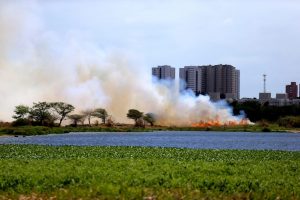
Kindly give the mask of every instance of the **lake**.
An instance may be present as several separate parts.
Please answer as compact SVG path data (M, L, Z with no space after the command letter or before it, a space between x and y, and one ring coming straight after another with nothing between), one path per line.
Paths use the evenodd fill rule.
M155 132L143 132L133 133L123 132L113 133L109 132L93 133L88 132L82 133L55 134L36 136L0 137L0 144L27 144L50 145L67 145L90 146L136 146L159 147L195 148L198 149L232 149L275 150L300 151L300 134L294 133L266 133L234 132L230 132L180 131L159 131Z

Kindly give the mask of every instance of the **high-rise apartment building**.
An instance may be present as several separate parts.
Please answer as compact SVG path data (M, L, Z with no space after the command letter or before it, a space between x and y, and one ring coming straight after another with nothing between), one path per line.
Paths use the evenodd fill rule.
M202 69L196 66L185 66L184 68L180 68L179 75L181 81L181 86L180 90L191 89L194 93L198 95L201 93L202 89L203 82L202 75Z
M162 65L164 66L153 67L152 70L152 75L156 77L158 78L156 79L169 79L174 80L175 78L175 68L172 67L168 65Z
M196 95L201 94L208 94L212 99L217 100L221 98L227 98L240 99L240 71L234 67L230 65L209 65L207 66L185 66L184 68L180 68L180 79L185 83L184 88L181 88L181 90L186 89L190 89L195 92Z
M235 73L236 77L235 78L236 84L235 82L236 86L236 91L237 99L240 99L240 70L236 70Z
M291 82L291 83L290 85L286 85L286 92L289 99L296 99L298 95L298 84L297 86L296 82Z

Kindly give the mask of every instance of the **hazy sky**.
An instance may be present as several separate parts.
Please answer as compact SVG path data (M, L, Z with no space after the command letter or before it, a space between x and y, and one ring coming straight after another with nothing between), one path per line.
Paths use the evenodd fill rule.
M143 67L150 67L163 64L169 64L178 68L187 65L224 64L231 64L241 70L241 96L257 96L258 92L262 90L262 74L267 73L267 89L273 93L284 92L285 84L291 81L299 81L300 67L300 1L253 0L245 1L236 0L228 1L203 1L199 0L177 1L166 0L152 1L131 0L89 1L56 1L39 1L46 27L63 33L71 31L80 31L92 38L103 49L115 48L130 52L143 61Z
M178 68L187 65L230 64L241 70L241 97L256 97L263 87L262 80L262 74L267 73L267 89L272 92L274 97L276 92L284 92L286 84L293 80L299 82L300 66L300 1L294 0L249 0L245 1L237 0L162 0L73 0L41 0L30 3L32 12L39 17L40 24L46 29L64 37L74 33L79 37L87 38L104 51L113 51L124 52L131 55L141 67L149 69L154 66L168 64L177 68L176 73L178 77Z

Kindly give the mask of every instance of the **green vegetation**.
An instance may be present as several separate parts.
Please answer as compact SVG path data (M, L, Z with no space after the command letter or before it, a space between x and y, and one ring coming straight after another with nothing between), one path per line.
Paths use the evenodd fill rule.
M151 113L146 113L143 117L144 121L148 123L152 126L154 126L155 121L157 121L155 119L155 117L156 119L155 114Z
M233 107L233 114L238 115L242 112L244 112L250 121L255 122L264 121L268 121L272 123L278 123L278 120L283 117L290 116L295 116L299 117L300 115L300 105L278 106L270 106L268 102L266 102L262 104L258 101L248 101L241 103L236 102L238 101L234 101L229 104Z
M72 112L75 108L75 107L69 104L62 102L52 102L54 103L50 103L50 107L52 107L59 116L58 119L59 119L59 123L58 126L61 126L62 121L66 118L68 114Z
M20 105L16 106L14 112L15 112L15 116L14 114L13 117L15 119L23 119L27 118L30 110L31 109L27 106L23 105Z
M29 112L30 115L29 115L31 119L39 125L49 125L53 124L56 119L55 115L51 115L50 111L49 111L52 105L46 102L40 102L38 103L33 103L33 105Z
M81 111L81 114L72 114L75 108L71 105L63 102L43 102L33 103L32 107L21 105L16 106L13 117L15 120L12 124L8 126L4 123L4 127L0 126L0 135L33 135L55 133L82 132L104 132L121 132L169 130L176 131L229 131L270 132L280 132L285 131L300 132L300 106L296 105L279 107L274 106L270 106L266 103L262 105L257 101L248 101L243 103L239 103L235 100L229 104L233 107L233 113L238 116L241 112L245 112L246 116L252 121L257 123L254 125L244 125L232 126L228 125L212 127L166 127L154 125L157 118L154 113L144 113L135 109L129 109L127 115L128 119L133 119L135 123L134 127L129 125L117 124L104 108L88 109ZM68 127L60 127L64 119L68 119L72 122ZM98 120L97 120L92 124L92 118L101 120L101 125ZM88 121L88 128L84 122L86 118Z
M72 121L72 125L73 127L77 127L77 125L79 122L83 123L84 115L76 114L71 114L73 115L69 115L68 118Z
M279 107L270 106L266 103L263 105L256 101L248 101L241 104L235 101L231 103L234 115L239 115L243 110L250 120L257 123L254 125L242 125L232 126L228 125L211 127L167 127L155 125L157 116L153 113L144 113L135 109L128 110L127 117L135 122L134 126L116 123L104 108L88 109L84 110L79 114L72 114L75 108L71 105L63 102L43 102L33 103L32 107L21 105L16 106L13 117L15 120L10 126L5 123L0 124L0 135L34 135L54 133L83 132L142 132L163 130L178 131L236 131L243 132L247 131L252 132L280 132L285 131L300 132L300 106L295 105L291 106ZM61 127L62 122L66 119L70 119L71 124L65 127ZM102 124L97 120L92 124L92 118L101 120ZM87 118L88 124L83 123Z
M299 117L293 116L285 116L287 117L283 117L278 120L278 124L281 126L287 127L290 128L294 127L299 128L300 128L300 117L298 116Z
M63 127L55 127L35 126L22 126L20 127L6 127L0 128L0 135L38 135L53 134L57 134L73 132L145 132L155 130L155 129L145 129L129 126L112 127L102 126L95 126L93 127L85 126L71 127L73 126Z
M108 117L108 114L106 110L102 108L96 108L93 113L92 115L95 117L96 117L101 119L103 124L106 124L106 121Z
M151 113L146 113L144 116L143 112L138 111L140 110L133 109L129 109L127 114L127 118L132 119L135 121L135 126L138 127L145 127L145 123L147 123L151 125L153 127L156 120L155 114Z
M162 131L208 131L245 132L300 132L299 128L282 127L276 124L260 123L253 125L226 126L212 127L176 127L156 126L152 126L138 127L130 125L122 124L116 124L113 126L109 126L109 122L105 125L89 126L75 126L57 127L35 126L23 126L13 127L7 124L4 126L2 128L0 123L0 135L37 135L54 134L74 132L139 132Z
M135 126L138 127L144 127L143 114L143 112L141 112L135 109L129 109L127 114L127 118L132 119L135 121Z
M13 118L16 120L12 124L13 127L30 125L37 126L44 126L51 127L56 126L60 127L63 121L67 118L72 121L72 125L76 127L79 122L84 123L85 119L88 119L88 125L91 126L91 121L92 117L96 117L102 119L103 124L105 124L106 120L109 116L106 110L101 108L91 109L82 110L82 114L70 114L76 109L73 105L63 102L40 102L36 103L34 102L32 107L24 105L19 105L15 107Z
M198 199L202 198L219 199L300 199L300 152L266 151L211 150L201 150L166 148L120 147L84 147L64 146L58 147L27 145L0 145L0 199L11 198L16 199L23 197L48 199L52 197L59 199L144 199Z

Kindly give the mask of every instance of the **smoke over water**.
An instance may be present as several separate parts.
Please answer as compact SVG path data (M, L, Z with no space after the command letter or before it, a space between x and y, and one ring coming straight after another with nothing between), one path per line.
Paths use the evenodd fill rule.
M91 41L83 34L76 32L70 32L62 34L46 29L39 13L39 7L34 3L7 3L0 3L0 97L0 120L10 121L15 106L21 104L32 106L32 102L45 101L63 101L73 104L79 111L83 109L101 107L106 108L117 122L127 122L126 116L127 110L133 108L145 112L151 112L157 115L159 124L182 126L189 125L203 121L219 120L222 124L231 121L239 122L242 117L232 117L231 109L224 103L212 103L207 96L196 97L188 92L182 95L178 94L178 84L169 88L167 83L154 83L151 76L151 66L143 66L131 62L128 55L101 50L95 42Z

